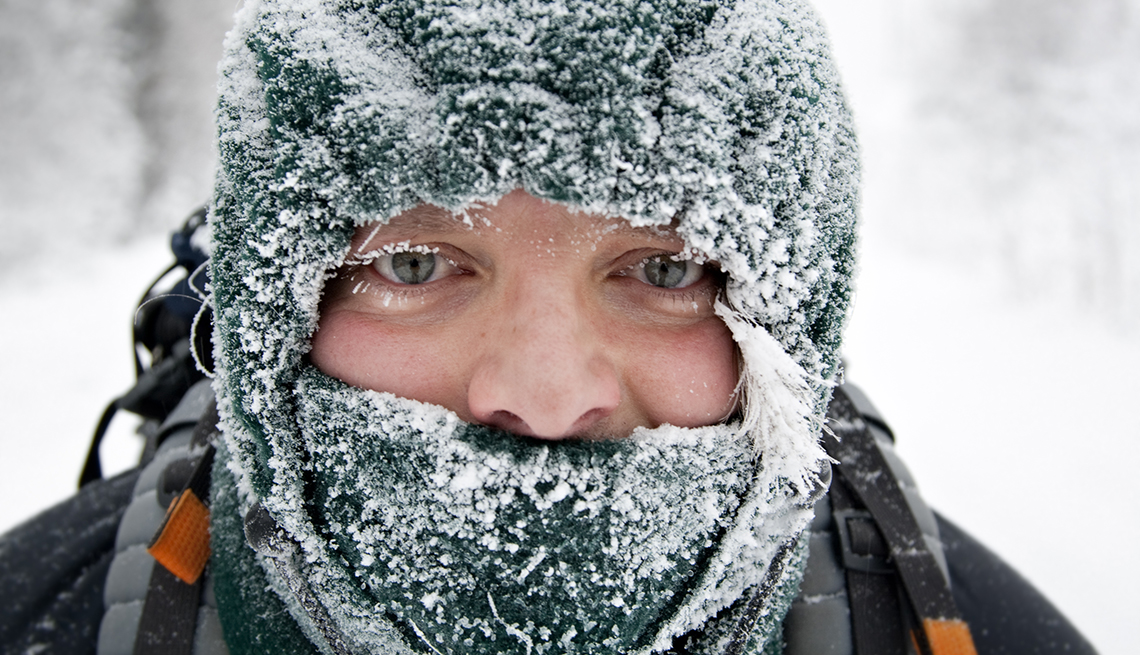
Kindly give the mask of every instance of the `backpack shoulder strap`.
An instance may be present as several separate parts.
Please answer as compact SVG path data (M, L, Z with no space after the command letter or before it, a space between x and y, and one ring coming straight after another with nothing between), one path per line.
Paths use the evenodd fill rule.
M159 431L160 442L152 460L141 470L133 498L119 526L115 552L104 593L105 611L99 634L97 655L227 655L208 572L203 572L208 555L208 531L209 475L217 418L216 407L208 381L199 382L186 394Z
M928 542L899 481L852 397L842 387L835 389L828 413L829 435L823 440L829 455L837 461L836 482L839 486L832 494L832 512L843 548L846 568L857 575L848 577L848 597L851 607L854 644L857 655L900 652L900 646L883 637L913 619L915 626L908 631L912 647L922 655L977 655L970 633L955 604L943 566ZM874 575L891 571L896 572L903 594ZM893 619L902 616L901 624Z

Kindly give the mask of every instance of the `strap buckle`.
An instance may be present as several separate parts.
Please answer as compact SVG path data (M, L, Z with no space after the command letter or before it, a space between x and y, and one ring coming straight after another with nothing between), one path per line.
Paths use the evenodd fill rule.
M848 569L867 573L890 574L895 572L889 553L889 549L870 512L862 509L850 508L832 511L833 519L839 533L843 564Z

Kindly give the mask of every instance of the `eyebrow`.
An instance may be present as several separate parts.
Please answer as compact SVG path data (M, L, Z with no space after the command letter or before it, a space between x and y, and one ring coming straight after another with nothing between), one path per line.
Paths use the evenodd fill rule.
M477 216L470 216L468 221L464 221L464 215L433 205L419 205L384 222L379 221L361 226L371 228L354 238L352 249L359 254L374 240L381 238L385 241L401 241L417 239L423 234L434 235L448 234L458 229L478 232L487 227ZM606 219L614 223L612 231L607 229L607 233L628 237L645 236L656 239L671 240L681 238L676 234L674 225L632 226L627 219L619 217L611 217Z
M412 228L433 232L450 231L458 225L465 228L469 227L463 220L462 216L439 207L432 205L420 205L391 219L385 223L385 227L390 227L397 230Z
M421 205L396 216L385 222L378 221L360 226L368 229L359 233L353 240L352 249L358 252L382 234L385 240L413 238L420 233L444 233L452 231L458 226L466 229L470 227L459 216L439 207L428 205Z

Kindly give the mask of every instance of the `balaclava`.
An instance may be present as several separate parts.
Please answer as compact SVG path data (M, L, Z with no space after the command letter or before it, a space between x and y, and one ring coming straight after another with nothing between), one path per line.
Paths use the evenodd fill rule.
M850 296L859 170L851 122L818 20L802 0L442 0L246 0L226 44L218 109L220 168L211 214L217 396L225 438L215 470L212 540L220 611L231 652L469 653L648 653L680 648L696 653L779 651L780 622L797 588L806 555L801 534L828 476L827 460L817 442L827 399L839 373L838 347ZM741 350L743 412L725 425L640 429L623 441L539 443L464 422L444 408L351 387L316 370L306 359L325 280L345 261L354 229L427 202L459 213L515 190L639 225L674 225L690 249L716 262L728 279L716 306ZM295 550L290 574L243 543L242 516L266 515Z

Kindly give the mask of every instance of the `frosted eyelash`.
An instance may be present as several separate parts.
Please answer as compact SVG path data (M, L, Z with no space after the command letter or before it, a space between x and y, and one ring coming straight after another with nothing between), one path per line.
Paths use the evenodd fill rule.
M368 266L381 256L392 255L405 252L409 252L425 254L439 254L439 248L425 245L418 245L412 246L409 240L391 244L386 244L380 247L366 252L361 252L347 258L343 264L357 266Z
M707 265L711 260L707 254L695 248L689 248L670 256L673 261L692 261L698 265Z
M641 260L638 265L643 265L655 258L663 256L668 256L670 260L678 262L685 261L691 261L696 264L702 266L711 263L716 267L716 262L712 262L708 255L694 248L691 248L675 253L664 252L648 256Z

